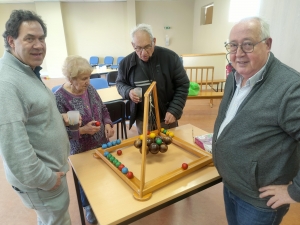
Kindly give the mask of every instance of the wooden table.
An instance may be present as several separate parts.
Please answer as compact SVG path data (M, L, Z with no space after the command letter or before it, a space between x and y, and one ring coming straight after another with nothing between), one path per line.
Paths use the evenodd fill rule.
M134 199L132 190L126 183L121 180L115 172L110 169L110 167L101 160L93 157L94 150L70 156L69 160L73 170L75 183L76 186L78 178L92 207L99 224L128 224L165 207L181 200L218 183L222 181L215 167L211 165L202 168L154 192L149 200L145 201L138 201ZM196 136L208 133L196 127L188 124L170 130L174 131L175 135L183 139L188 142L193 143L192 132ZM85 222L81 205L80 196L78 196L79 208L83 225ZM161 170L164 165L162 162L156 170ZM153 155L159 157L164 157L160 155Z
M121 100L122 98L121 94L120 96L117 90L116 86L112 86L112 87L100 89L97 90L98 93L104 103L112 101Z
M99 68L100 69L95 68L94 69L91 74L91 78L101 77L101 75L105 75L109 72L115 71L115 70L108 68L103 68L105 69Z

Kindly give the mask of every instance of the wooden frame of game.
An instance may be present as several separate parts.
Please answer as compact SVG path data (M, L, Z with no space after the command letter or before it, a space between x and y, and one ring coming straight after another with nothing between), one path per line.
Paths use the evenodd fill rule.
M101 148L95 149L95 157L100 158L128 185L132 188L134 198L138 200L143 201L147 200L151 197L153 192L160 188L169 184L174 181L179 179L211 163L212 162L212 158L211 154L177 137L176 136L172 138L172 144L176 145L198 157L197 159L189 163L187 169L179 168L147 182L145 182L146 160L146 149L147 129L149 113L149 108L150 96L152 92L154 101L156 121L160 121L157 97L156 82L153 82L145 93L144 96L144 111L143 130L142 151L142 155L141 170L140 179L134 176L134 177L130 179L124 174L112 163L104 155L105 151L109 152L113 152L120 148L128 146L132 146L137 137L133 137L122 141L119 145L113 146L105 149ZM157 130L153 131L157 135L165 136L161 131L160 123L156 122Z

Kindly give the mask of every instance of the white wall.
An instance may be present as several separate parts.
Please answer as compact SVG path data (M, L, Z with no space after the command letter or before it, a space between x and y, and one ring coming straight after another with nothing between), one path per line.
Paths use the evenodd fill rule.
M129 34L127 26L127 7L126 2L103 2L93 3L89 2L87 3L62 3L62 13L66 37L67 47L69 55L80 55L88 59L91 55L100 57L100 63L103 63L104 56L113 56L116 60L118 56L126 56L129 52L128 47L130 43L127 38Z
M214 0L213 24L200 26L201 7L211 3L211 0L160 1L139 1L129 0L125 2L115 2L60 3L60 8L56 5L49 10L47 3L36 2L31 4L0 4L0 34L4 32L4 25L13 9L23 9L35 11L38 9L43 19L46 19L49 30L47 41L48 53L44 65L49 70L54 69L59 69L62 60L65 56L65 48L68 55L75 54L88 58L93 55L98 55L102 62L105 55L112 55L116 60L118 56L126 55L132 51L130 40L130 31L136 23L148 23L152 25L154 33L157 39L157 44L165 47L165 35L168 34L170 38L170 48L180 55L194 53L200 54L211 53L225 53L224 43L227 39L233 23L228 23L228 15L230 0ZM269 21L271 28L271 34L273 38L273 45L272 50L280 60L300 71L300 65L297 61L300 57L299 28L299 17L300 0L283 1L279 0L261 0L262 4L260 15ZM48 43L48 38L59 31L59 38ZM224 63L219 65L220 69L225 71L225 56ZM0 55L5 50L2 43L0 49ZM171 30L164 30L164 26L170 26ZM56 71L55 74L48 74L52 77L57 76ZM57 24L60 31L54 29ZM191 64L198 64L192 60ZM50 56L50 51L54 52ZM63 32L61 29L62 22Z
M194 13L193 38L193 48L192 52L185 52L188 53L195 53L199 54L212 53L218 53L222 52L225 53L226 51L224 47L224 42L228 39L229 31L233 24L228 22L229 6L230 0L214 0L213 19L212 24L200 25L201 8L213 2L210 0L195 0Z
M191 53L192 49L192 45L193 35L192 37L193 29L192 25L193 23L193 13L194 1L181 1L177 2L171 1L156 1L140 2L136 2L136 16L137 24L142 23L147 23L152 25L154 35L157 40L156 44L170 49L174 51L180 55L186 53ZM170 39L170 45L165 47L165 36L168 35ZM169 26L171 29L164 30L164 26Z
M300 62L299 64L300 54L300 0L291 0L287 1L277 0L262 0L262 3L260 12L260 16L266 20L267 20L270 25L270 32L273 39L272 47L272 51L278 59L280 59L284 63L290 66L300 72Z
M1 36L0 47L0 56L1 58L3 54L5 49L3 40L2 35L5 30L5 24L7 20L8 20L10 15L13 10L17 10L21 9L26 10L35 11L35 5L30 3L31 4L0 4L0 32Z
M61 70L64 59L68 56L65 37L64 28L62 20L61 11L61 7L60 2L35 2L36 9L37 15L43 15L42 18L47 26L47 39L46 37L47 51L46 56L42 65L43 69L41 72L41 75L46 75L51 74L51 77L55 78L56 77L62 77L62 70Z

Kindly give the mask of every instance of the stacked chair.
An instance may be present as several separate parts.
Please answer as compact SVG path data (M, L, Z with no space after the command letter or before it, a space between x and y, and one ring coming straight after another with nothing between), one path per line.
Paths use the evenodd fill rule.
M113 69L116 69L117 70L119 66L120 63L124 57L122 56L121 56L117 58L117 64L115 65L113 65L109 68Z
M104 63L103 64L99 64L100 67L105 65L107 67L111 67L109 66L113 65L114 59L112 56L106 56L104 59Z
M98 65L99 63L99 57L95 56L91 56L89 62L92 67L94 67Z

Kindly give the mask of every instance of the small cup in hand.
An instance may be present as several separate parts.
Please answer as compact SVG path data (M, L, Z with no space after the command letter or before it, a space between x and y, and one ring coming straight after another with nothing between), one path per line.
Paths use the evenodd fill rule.
M69 129L72 130L78 130L79 128L79 118L80 116L79 111L68 111L67 113L69 121Z
M139 102L142 102L142 88L141 87L138 87L134 88L135 95L136 94L139 98Z

